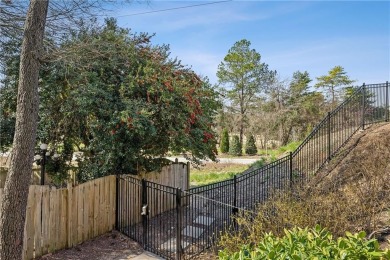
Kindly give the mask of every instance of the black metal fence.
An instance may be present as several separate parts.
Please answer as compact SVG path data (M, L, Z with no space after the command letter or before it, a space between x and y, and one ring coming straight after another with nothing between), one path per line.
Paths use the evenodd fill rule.
M168 259L188 259L198 254L211 245L219 233L233 225L231 216L234 211L235 207L231 205L229 198L225 203L211 199L210 197L217 197L223 200L222 188L229 186L224 184L219 183L214 187L209 187L195 194L190 191L183 191L179 188L175 188L158 184L144 180L140 180L131 176L118 176L117 181L117 214L116 229L138 242L142 245L144 249Z
M232 217L239 211L254 210L257 204L268 199L272 191L289 188L295 183L303 182L319 171L327 162L333 158L359 129L364 129L368 125L380 122L389 122L389 82L382 84L364 85L354 91L352 95L326 116L313 130L295 151L284 157L251 172L235 176L234 178L213 184L193 188L183 191L177 188L162 185L128 176L117 177L117 229L142 244L144 248L168 259L189 259L211 246L220 233L227 229L234 228L234 221Z

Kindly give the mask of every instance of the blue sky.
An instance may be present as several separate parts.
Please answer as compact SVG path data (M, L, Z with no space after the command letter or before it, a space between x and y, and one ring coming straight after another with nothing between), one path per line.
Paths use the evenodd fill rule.
M139 2L116 9L112 16L117 18L120 26L130 28L135 32L157 33L152 42L156 44L170 44L172 57L177 57L199 74L209 77L211 83L217 83L216 73L218 65L235 42L244 38L252 42L252 47L262 55L262 62L268 63L270 69L277 70L282 79L290 78L295 70L308 71L315 84L315 77L325 75L334 66L341 65L352 79L357 80L357 84L386 82L390 77L390 2L384 1L233 1L169 11L163 11L147 14L131 15L140 13L207 3L213 1L150 1L149 4Z

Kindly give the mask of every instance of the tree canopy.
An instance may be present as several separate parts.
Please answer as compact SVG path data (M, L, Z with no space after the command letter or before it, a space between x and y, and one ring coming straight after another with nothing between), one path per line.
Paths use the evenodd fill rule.
M339 87L343 86L350 87L350 85L355 81L350 79L348 75L346 73L343 67L339 66L335 66L335 67L331 69L328 73L328 75L324 75L316 78L318 82L315 85L315 87L320 88L325 88L329 95L332 103L332 107L334 107L339 97Z
M79 177L84 180L110 174L133 173L155 170L167 162L163 159L169 152L176 153L186 153L191 161L196 163L205 158L216 159L216 135L213 130L213 119L219 106L216 93L205 78L201 78L189 68L181 64L179 60L169 58L169 46L156 46L151 43L151 36L144 34L135 34L129 30L118 27L114 19L108 19L104 27L87 26L74 33L61 44L50 61L44 64L40 76L41 85L39 91L41 102L39 114L39 140L49 143L51 148L60 151L66 146L83 152L84 156L79 162ZM1 90L2 94L0 100L10 101L16 85L18 75L6 75L7 87ZM10 105L3 119L12 120L13 107Z

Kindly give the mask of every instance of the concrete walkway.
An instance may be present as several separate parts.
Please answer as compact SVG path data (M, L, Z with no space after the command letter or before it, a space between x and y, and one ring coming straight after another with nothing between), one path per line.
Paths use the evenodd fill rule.
M130 256L128 257L130 258L122 258L117 260L123 260L127 259L126 260L130 259L135 260L144 260L161 259L165 259L163 258L162 258L150 252L146 251L143 252L143 253L134 257Z
M256 158L218 158L218 162L221 163L228 163L239 164L243 164L248 165L253 163L259 160L260 158L258 157ZM177 158L179 162L187 163L188 161L183 157L168 157L166 158L172 161L175 161L176 159ZM205 163L209 163L213 161L210 161L203 160L200 162Z
M181 246L183 250L187 247L191 245L190 241L194 242L195 241L202 235L205 229L213 223L215 219L211 217L203 216L199 216L192 222L198 226L187 225L182 231L182 233L184 240L181 241ZM176 252L177 247L176 246L177 242L176 237L165 242L160 245L160 249L169 251L174 252ZM185 237L191 238L190 239L186 241Z

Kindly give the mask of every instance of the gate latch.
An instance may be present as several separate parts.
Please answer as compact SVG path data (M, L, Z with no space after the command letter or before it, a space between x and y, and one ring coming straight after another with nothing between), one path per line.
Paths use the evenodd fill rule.
M141 207L143 208L142 209L141 214L142 216L146 216L148 211L148 207L149 206L145 205Z

